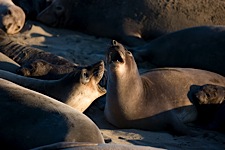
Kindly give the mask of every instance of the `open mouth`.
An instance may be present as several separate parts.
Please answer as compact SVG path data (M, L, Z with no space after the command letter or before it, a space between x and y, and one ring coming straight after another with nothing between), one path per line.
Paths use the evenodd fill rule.
M114 51L110 51L109 54L109 61L108 59L109 63L124 63L124 61L122 57L122 52L117 50L112 50Z
M106 88L105 90L107 78L106 77L104 63L102 60L101 62L97 63L95 67L94 65L93 74L94 78L95 76L96 82L98 87L101 91L106 92Z

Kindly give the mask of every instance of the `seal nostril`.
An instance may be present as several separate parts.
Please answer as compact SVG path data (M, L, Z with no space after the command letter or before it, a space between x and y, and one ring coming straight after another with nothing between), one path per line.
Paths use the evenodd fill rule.
M115 46L117 45L117 41L116 40L112 40L112 45Z
M8 10L7 13L7 15L11 15L12 14L10 10Z
M12 25L12 23L10 23L4 28L9 29Z

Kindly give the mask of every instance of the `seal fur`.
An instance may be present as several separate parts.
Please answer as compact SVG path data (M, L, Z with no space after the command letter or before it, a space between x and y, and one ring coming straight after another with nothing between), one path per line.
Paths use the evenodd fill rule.
M225 26L200 26L198 27L194 27L181 30L170 33L160 37L152 41L145 45L134 48L131 50L135 58L136 62L140 65L144 64L146 68L150 68L153 65L158 68L161 67L173 67L192 68L201 69L210 71L218 73L225 76L225 70L220 68L225 68L224 57L225 59L225 49L224 51L225 43Z
M12 2L12 0L0 0L0 28L7 32L5 33L11 34L15 34L19 32L23 27L25 23L25 19L26 17L24 11L19 7Z
M0 70L0 77L13 82L17 84L30 89L41 93L49 96L69 105L79 111L82 112L88 108L93 101L99 97L104 95L107 92L104 88L99 85L99 83L103 76L104 72L104 63L105 62L101 61L86 67L82 67L66 75L62 78L57 80L44 80L26 77L14 74L6 71Z
M25 88L3 79L0 79L0 95L1 99L0 108L1 117L0 122L0 143L4 148L9 149L29 149L58 142L84 142L99 143L104 143L104 141L100 131L98 128L88 117L69 106L62 103L54 99L34 91Z
M147 40L151 40L167 33L190 27L205 25L221 25L225 24L224 17L225 19L224 9L225 3L220 0L209 1L201 0L196 1L194 0L139 0L138 2L135 0L83 0L53 0L51 4L37 16L37 20L50 26L55 27L60 27L73 29L97 36L112 38L130 46L143 44Z
M120 128L135 128L154 131L165 130L171 130L178 134L192 134L183 123L195 121L198 113L196 108L188 94L192 85L201 85L208 84L225 85L225 78L218 74L208 71L189 68L161 68L150 70L150 71L140 75L134 58L131 52L127 51L125 47L114 40L107 52L106 60L107 66L107 86L106 103L104 112L107 120L112 124Z

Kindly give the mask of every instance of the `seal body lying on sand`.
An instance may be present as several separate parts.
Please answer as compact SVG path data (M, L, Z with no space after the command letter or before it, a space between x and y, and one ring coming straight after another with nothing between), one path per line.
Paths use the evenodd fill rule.
M79 30L94 35L112 38L123 42L123 44L135 45L142 44L144 40L152 39L166 33L189 27L204 25L220 25L225 24L224 6L225 6L224 2L220 0L209 1L201 0L196 1L194 0L181 0L177 1L173 0L169 1L159 0L139 0L138 2L135 0L100 0L102 1L94 0L53 0L53 2L44 10L38 15L37 20L54 27L61 27Z
M37 79L26 77L11 73L6 71L0 70L0 77L13 82L17 84L30 89L41 93L49 96L69 105L79 111L82 112L88 108L94 100L103 95L107 92L106 91L105 89L99 85L99 83L103 76L104 72L104 63L105 62L101 61L97 63L86 67L82 67L66 75L62 78L57 80L45 80Z
M25 88L3 79L0 79L0 95L1 99L0 108L1 117L0 122L0 143L4 148L9 149L29 149L57 142L84 142L101 143L105 143L99 129L90 119L83 114L77 111L71 107L60 102L56 100L44 95Z
M23 68L30 68L29 72L30 72L29 76L33 75L34 76L38 78L49 79L56 79L67 73L71 72L73 70L77 70L75 69L79 66L78 65L60 56L58 56L49 52L46 52L40 49L22 45L16 42L11 40L4 32L0 30L0 52L1 52L16 62ZM22 75L27 75L27 71L25 70L21 70L18 72L24 74ZM53 64L49 67L49 66L48 63ZM41 62L37 63L35 63L39 60ZM46 60L47 63L43 64ZM62 66L63 67L58 67L58 65ZM39 66L40 64L44 65ZM38 68L33 68L36 67Z
M200 112L199 117L201 120L204 124L203 124L207 129L220 131L225 133L225 88L224 86L222 86L211 84L205 84L207 85L200 86L197 92L195 93L194 94L194 98L198 99L197 100L196 103L197 101L199 112Z
M74 142L59 142L61 143L56 143L44 146L38 147L37 147L31 150L44 150L42 149L49 150L54 149L71 150L160 150L160 148L155 148L148 146L140 146L134 145L116 144L98 144L94 143Z
M155 131L169 129L174 131L178 134L190 134L183 123L191 122L197 119L197 114L196 108L193 104L191 98L189 98L190 88L193 85L201 85L209 83L210 84L225 85L225 78L218 74L211 72L202 70L187 68L165 68L152 70L144 74L140 75L135 61L131 53L124 48L120 43L113 41L112 44L107 53L106 59L107 67L107 88L105 112L106 119L112 124L120 128L135 128Z
M43 79L58 79L73 71L77 69L77 66L69 65L57 65L53 64L41 59L38 59L31 62L26 63L19 68L18 68L16 73L24 76L36 78Z
M23 27L25 23L25 18L26 18L25 14L21 8L15 5L12 1L13 0L0 0L0 28L6 31L6 33L10 34L14 34L19 32Z
M225 68L224 57L225 59L225 26L201 26L199 27L195 27L182 30L171 33L158 38L143 46L138 47L134 49L133 54L137 63L142 63L142 62L151 64L157 67L183 67L194 68L206 70L218 73L225 76L225 70L221 68Z

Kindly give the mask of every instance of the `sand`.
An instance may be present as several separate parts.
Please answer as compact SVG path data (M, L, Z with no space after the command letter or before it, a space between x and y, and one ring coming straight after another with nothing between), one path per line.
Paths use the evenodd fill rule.
M105 120L103 111L104 109L104 105L105 97L103 96L94 102L84 113L94 121L100 129L102 133L105 138L107 143L113 143L133 145L139 145L162 149L183 150L188 149L208 149L212 150L225 149L225 134L214 131L205 130L201 128L194 126L191 124L187 125L198 133L198 135L194 137L186 136L176 136L171 134L167 132L156 132L146 131L135 129L119 129L111 125ZM96 62L100 60L104 60L107 47L109 46L111 39L98 37L93 36L74 31L63 29L50 28L37 22L30 21L27 23L32 24L31 30L20 33L11 36L12 39L24 45L28 45L34 47L47 51L66 58L70 60L79 65L89 65ZM143 70L142 66L139 66L140 70Z

